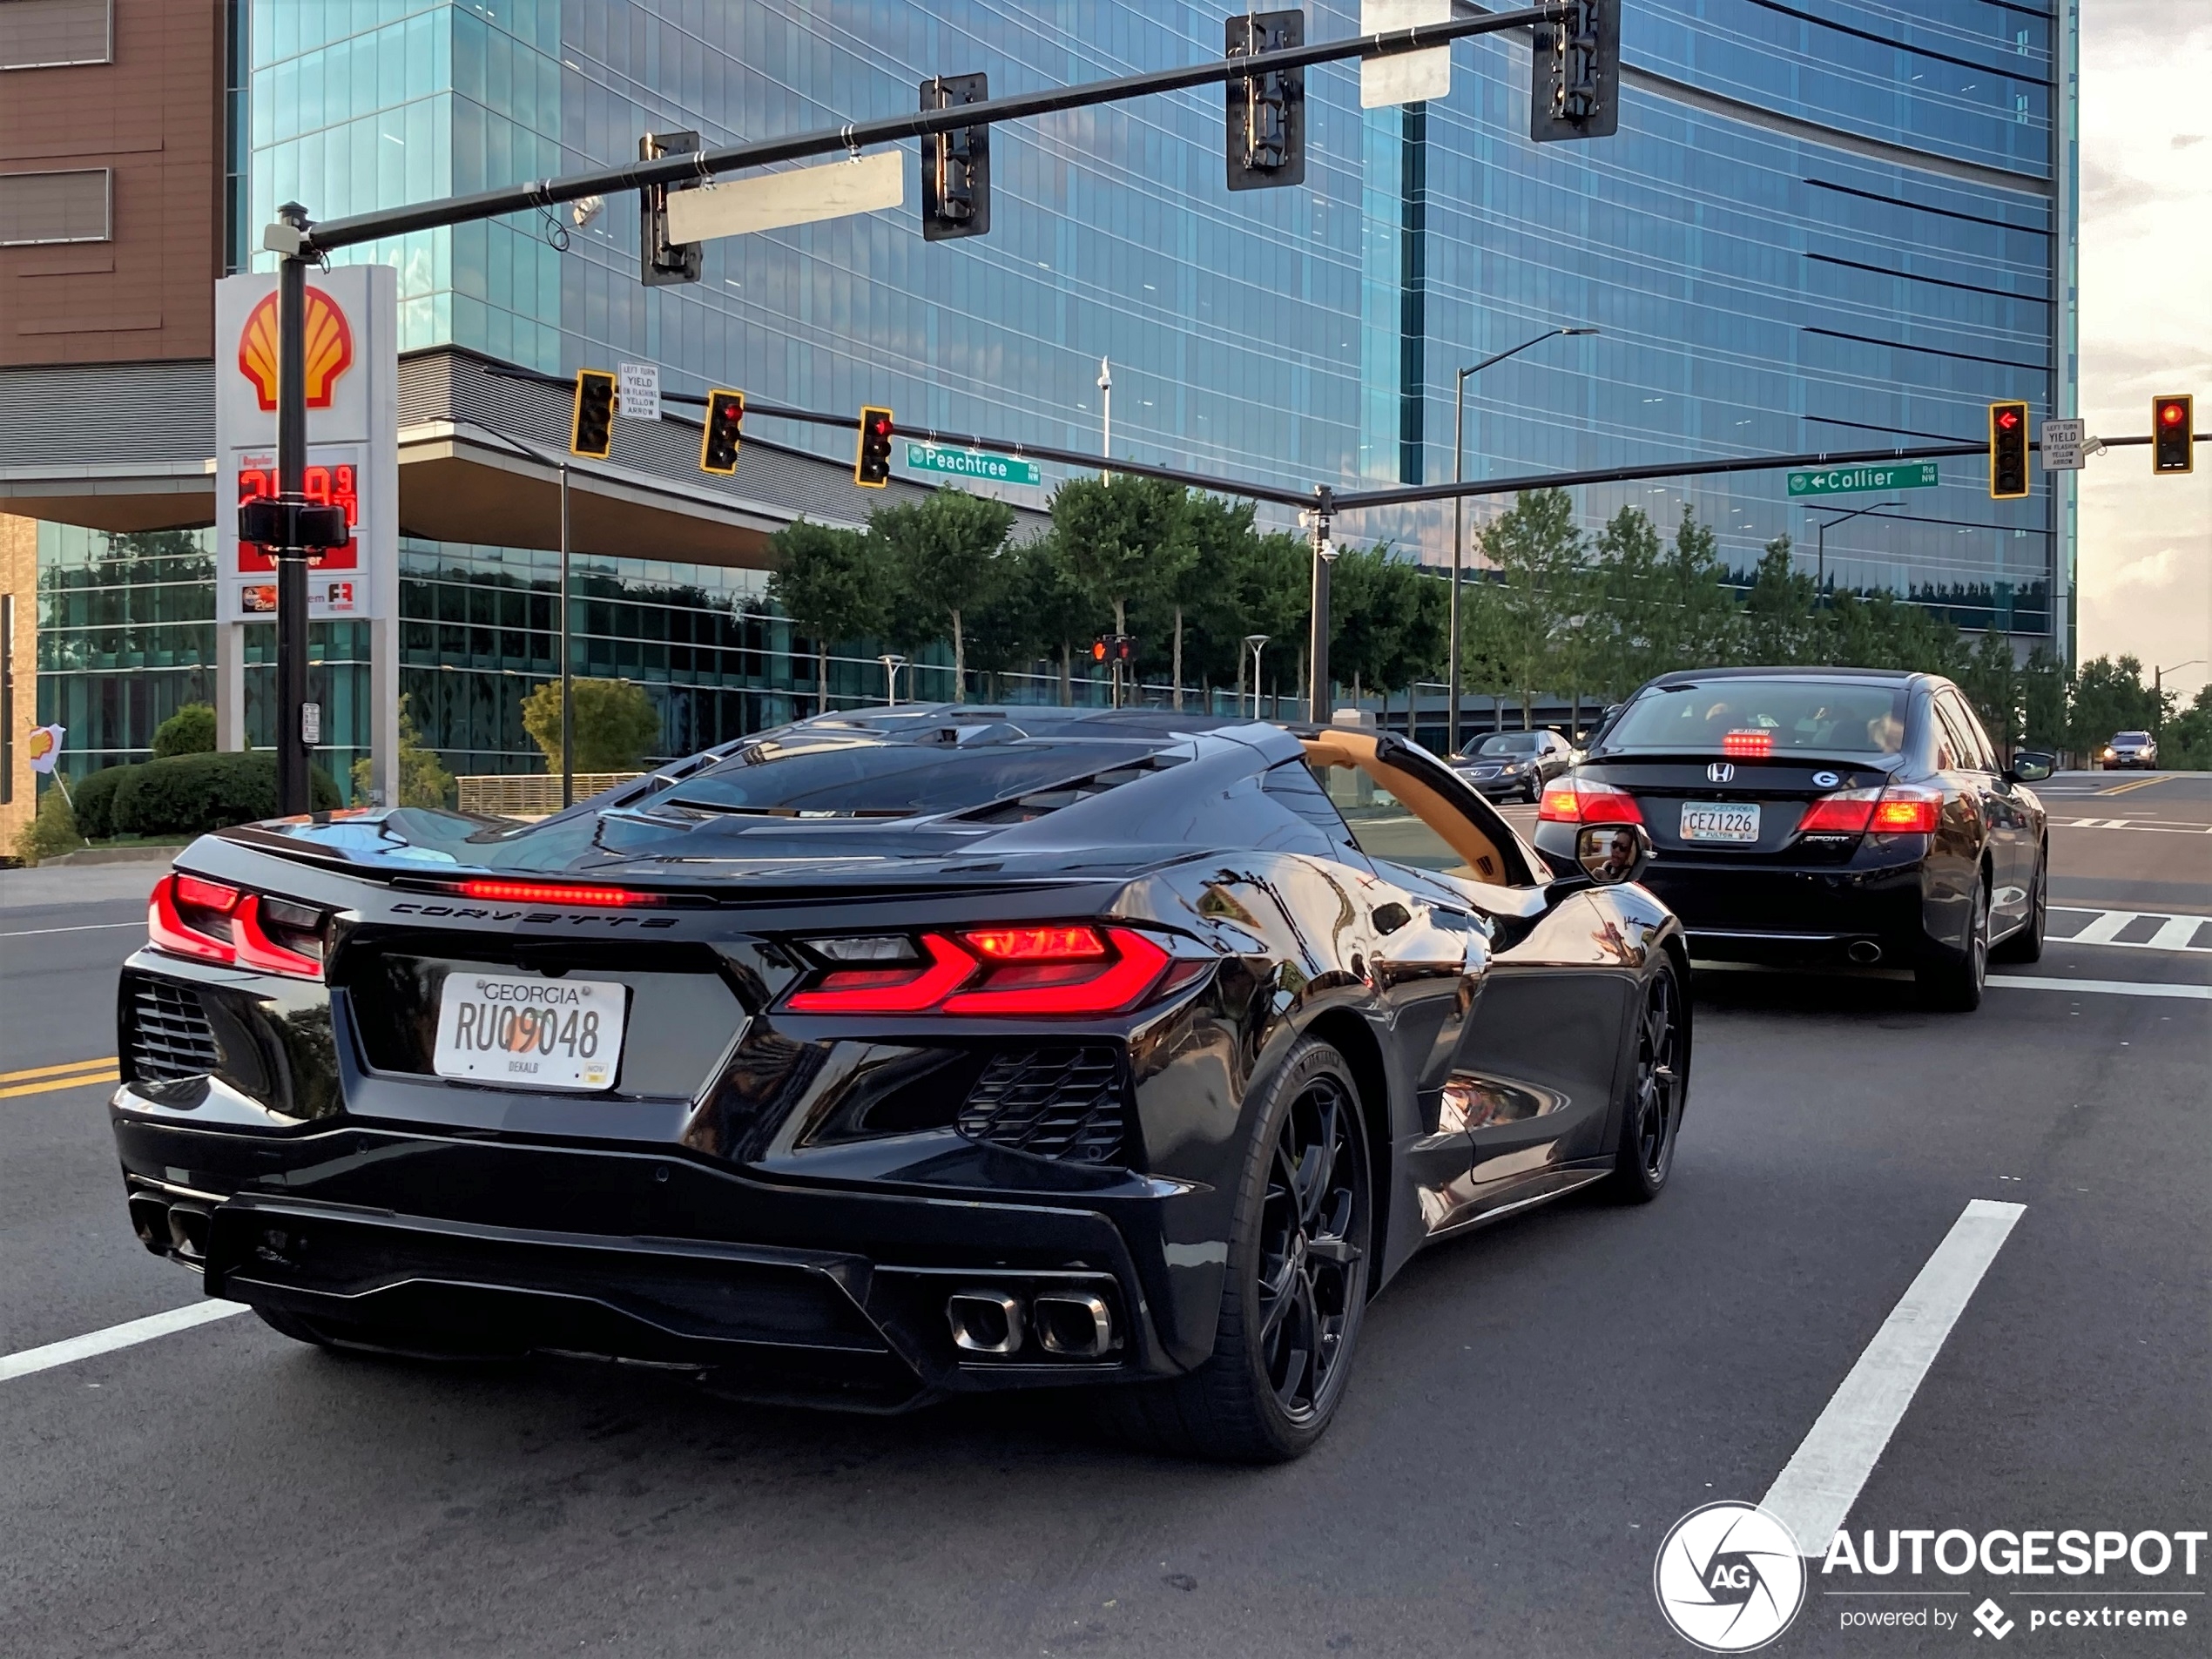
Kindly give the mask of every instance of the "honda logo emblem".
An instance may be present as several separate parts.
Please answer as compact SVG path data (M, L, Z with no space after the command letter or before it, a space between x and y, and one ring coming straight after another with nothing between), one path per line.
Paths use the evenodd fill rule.
M1723 761L1717 761L1708 765L1708 779L1716 784L1724 784L1731 781L1735 774L1735 768L1731 764Z

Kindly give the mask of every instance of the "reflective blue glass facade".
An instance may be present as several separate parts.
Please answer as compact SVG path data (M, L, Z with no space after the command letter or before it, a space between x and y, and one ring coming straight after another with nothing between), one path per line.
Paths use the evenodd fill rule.
M1058 116L995 132L993 231L986 238L927 245L909 208L708 244L700 283L650 290L638 285L635 206L617 200L558 253L532 215L350 251L401 268L404 349L450 342L550 372L650 358L673 390L739 385L759 398L835 410L888 402L904 421L1086 449L1099 443L1097 361L1112 360L1116 452L1296 487L1449 478L1456 369L1558 324L1595 324L1602 335L1544 344L1468 382L1467 472L1480 477L1743 454L1852 449L1979 436L1989 399L2025 396L2037 416L2071 409L2071 360L2054 356L2054 274L2069 269L2054 160L2071 134L2047 11L2025 0L1628 0L1621 132L1601 142L1529 145L1527 44L1503 36L1457 45L1451 96L1421 107L1361 111L1350 65L1311 71L1305 187L1229 193L1218 88ZM630 158L647 130L694 129L716 145L914 107L923 77L987 71L995 93L1073 83L1218 55L1220 16L1166 1L1008 4L988 0L259 0L250 7L251 224L294 199L321 218ZM2028 502L1990 502L1979 461L1945 462L1943 484L1827 534L1828 575L1839 584L1894 589L2031 637L2052 631L2068 557L2042 474ZM1772 473L1581 492L1587 523L1635 500L1669 528L1686 507L1715 525L1739 569L1785 532L1811 551L1818 523ZM416 560L485 576L485 550L410 550L409 640L445 639ZM1339 525L1445 556L1450 513L1433 509ZM436 734L457 756L519 753L517 725L492 740L474 713ZM1357 6L1309 7L1309 39L1356 33ZM408 658L412 674L448 671L442 645L412 644ZM548 672L534 655L499 652L501 676ZM778 668L745 696L790 684Z

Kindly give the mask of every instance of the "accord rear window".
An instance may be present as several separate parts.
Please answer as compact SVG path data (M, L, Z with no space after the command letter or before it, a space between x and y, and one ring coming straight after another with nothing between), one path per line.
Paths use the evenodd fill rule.
M961 812L1073 783L1121 767L1143 768L1154 759L1145 747L1122 743L1036 741L939 743L849 739L797 744L761 743L681 783L660 804L705 811L804 818L909 817Z
M1603 738L1603 753L1755 753L1763 745L1772 753L1891 755L1899 752L1904 731L1908 691L1903 684L1841 679L1725 678L1705 682L1652 687L1641 694L1619 715Z

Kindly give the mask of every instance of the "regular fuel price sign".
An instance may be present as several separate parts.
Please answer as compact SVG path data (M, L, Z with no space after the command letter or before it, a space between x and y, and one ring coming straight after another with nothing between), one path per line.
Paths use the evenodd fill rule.
M1791 472L1788 475L1787 494L1791 498L1936 487L1939 482L1938 464L1932 461L1888 464L1872 464Z

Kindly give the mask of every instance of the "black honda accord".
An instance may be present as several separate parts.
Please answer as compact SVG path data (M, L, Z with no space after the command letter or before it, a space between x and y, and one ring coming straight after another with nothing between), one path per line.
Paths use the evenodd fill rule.
M1131 1433L1190 1453L1258 1460L1297 1455L1322 1433L1342 1396L1368 1298L1422 1245L1595 1182L1642 1201L1667 1183L1690 1066L1688 963L1677 923L1634 879L1649 849L1593 831L1589 867L1560 878L1442 761L1392 738L1144 712L913 706L811 719L723 746L535 825L416 809L336 813L219 832L192 845L152 895L150 944L123 969L115 1130L138 1233L288 1336L327 1347L430 1356L582 1353L696 1369L735 1393L891 1411L957 1392L1086 1384Z
M1791 966L1881 966L1912 969L1930 1004L1961 1011L1979 1006L1991 956L2032 963L2042 952L2048 888L2047 817L2028 784L2050 776L2054 757L2023 752L2003 762L1959 689L1941 677L1878 670L1748 668L1677 672L1655 678L1612 714L1589 746L1586 763L1544 792L1535 842L1557 867L1571 867L1585 826L1644 826L1656 850L1644 882L1680 915L1696 957Z

